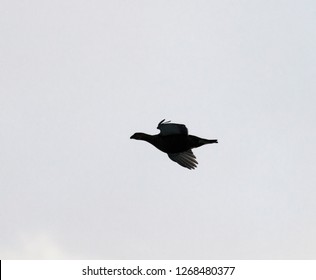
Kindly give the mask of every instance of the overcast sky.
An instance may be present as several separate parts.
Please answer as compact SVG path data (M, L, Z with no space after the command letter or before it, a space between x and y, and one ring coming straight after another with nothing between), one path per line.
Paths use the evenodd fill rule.
M316 258L316 130L316 54L316 2L311 0L266 0L186 1L182 0L136 1L77 1L28 1L2 0L0 11L0 259L271 259ZM158 133L157 124L163 119L185 124L193 135L218 140L219 144L208 145L194 150L199 163L197 170L187 170L147 143L128 139L135 132Z

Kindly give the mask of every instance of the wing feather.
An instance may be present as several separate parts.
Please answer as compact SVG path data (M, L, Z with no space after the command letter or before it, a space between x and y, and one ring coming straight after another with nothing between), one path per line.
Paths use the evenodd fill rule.
M170 135L179 134L188 135L188 130L184 124L169 123L171 122L169 121L165 122L165 120L163 120L158 124L157 129L161 130L160 131L160 134L166 136L166 135Z
M189 169L193 169L196 168L198 163L195 156L192 151L193 150L187 150L187 151L179 153L168 154L169 158L174 161L178 163L180 165Z

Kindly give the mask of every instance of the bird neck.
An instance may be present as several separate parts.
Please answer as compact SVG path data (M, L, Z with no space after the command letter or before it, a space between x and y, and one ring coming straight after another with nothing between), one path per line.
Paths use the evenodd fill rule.
M143 133L142 134L142 138L141 140L145 141L157 147L158 142L158 138L157 136L159 135L151 135Z

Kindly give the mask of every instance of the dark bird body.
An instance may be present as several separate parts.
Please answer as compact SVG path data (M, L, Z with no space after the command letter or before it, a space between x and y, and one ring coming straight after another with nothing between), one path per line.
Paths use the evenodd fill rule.
M160 133L156 135L149 135L144 133L138 132L130 137L132 139L147 141L158 149L168 154L169 158L176 162L182 166L190 169L194 169L198 163L194 155L191 150L192 148L196 148L206 144L217 143L219 142L216 140L210 140L197 137L198 136L189 135L186 127L182 124L178 124L166 122L164 120L159 123L157 128L160 130Z

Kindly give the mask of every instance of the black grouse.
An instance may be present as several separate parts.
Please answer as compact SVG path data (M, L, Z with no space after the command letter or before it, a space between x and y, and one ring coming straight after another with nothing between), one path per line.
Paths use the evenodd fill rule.
M176 162L182 166L187 168L192 169L196 168L198 163L194 154L191 149L199 147L206 144L218 143L217 139L215 140L210 140L201 138L188 134L188 130L184 124L169 123L170 121L166 122L163 119L158 125L157 129L159 129L160 133L156 135L150 135L140 132L133 134L130 139L142 140L150 143L163 152L167 153L170 159Z

